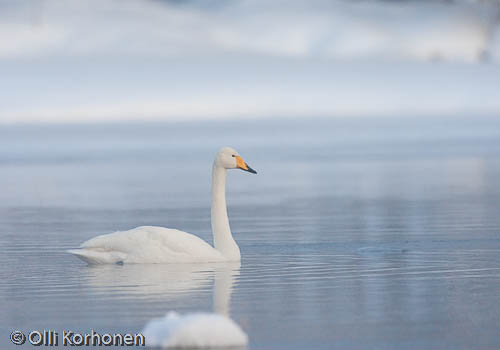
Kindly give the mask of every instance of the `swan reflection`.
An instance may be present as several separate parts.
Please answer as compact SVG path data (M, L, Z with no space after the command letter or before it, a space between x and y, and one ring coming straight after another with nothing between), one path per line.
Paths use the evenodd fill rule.
M124 298L143 299L150 301L162 301L169 302L207 292L213 285L213 311L226 316L230 316L230 303L233 286L236 282L240 273L240 262L224 263L170 264L141 264L107 265L90 266L82 271L82 278L87 281L87 285L99 292L106 293L114 292Z

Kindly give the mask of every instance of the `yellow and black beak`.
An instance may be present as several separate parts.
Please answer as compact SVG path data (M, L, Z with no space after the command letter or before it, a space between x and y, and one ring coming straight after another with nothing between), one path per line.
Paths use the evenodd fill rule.
M256 174L257 174L257 172L249 166L245 162L240 156L235 156L237 167L238 168L251 173Z

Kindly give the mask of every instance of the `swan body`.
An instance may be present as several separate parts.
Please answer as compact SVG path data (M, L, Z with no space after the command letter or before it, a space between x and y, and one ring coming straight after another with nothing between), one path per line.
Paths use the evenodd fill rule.
M79 249L69 251L89 264L136 263L177 263L212 262L227 261L228 259L202 239L192 234L178 230L151 226L142 226L126 231L120 231L95 237L83 243Z
M130 230L101 235L84 242L78 249L73 249L68 251L89 264L136 263L184 263L207 262L240 261L240 250L232 236L228 220L225 194L226 170L237 168L253 173L257 173L248 166L234 149L226 147L218 151L213 165L212 178L212 197L211 218L214 247L198 237L189 233L173 229L150 226L143 226Z
M141 333L145 336L148 346L179 349L182 348L202 348L243 347L248 344L248 335L232 320L229 317L212 313L193 313L180 315L175 312L170 312L163 318L155 319L147 323Z

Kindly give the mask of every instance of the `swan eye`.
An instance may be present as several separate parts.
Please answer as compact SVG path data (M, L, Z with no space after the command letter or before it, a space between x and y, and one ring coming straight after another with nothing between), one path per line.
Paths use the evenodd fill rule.
M233 154L232 157L236 157L237 156Z

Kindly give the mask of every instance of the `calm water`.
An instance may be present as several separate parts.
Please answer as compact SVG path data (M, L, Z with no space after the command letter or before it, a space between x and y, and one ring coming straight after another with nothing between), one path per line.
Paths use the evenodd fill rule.
M227 312L249 335L251 349L500 349L500 123L494 119L456 119L428 120L333 120L228 122L186 124L38 126L0 126L0 278L0 347L21 349L11 344L8 336L15 330L61 330L138 333L149 319L162 316L169 310ZM242 252L242 265L134 265L90 267L64 252L94 235L148 224L173 227L192 232L211 242L209 214L211 161L217 149L226 144L235 147L259 175L236 171L229 172L228 199L231 225Z

